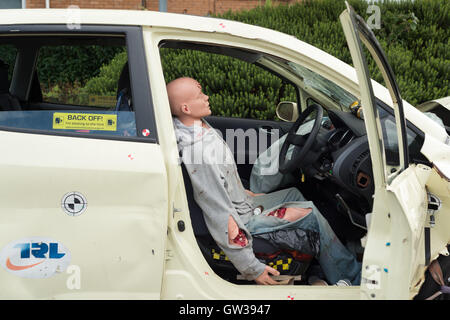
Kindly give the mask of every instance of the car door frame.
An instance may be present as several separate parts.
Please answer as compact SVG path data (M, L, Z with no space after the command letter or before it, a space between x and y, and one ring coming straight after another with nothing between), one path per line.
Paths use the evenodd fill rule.
M401 97L393 72L377 40L362 18L357 15L351 6L347 4L347 9L341 13L340 19L356 71L360 88L361 104L363 109L372 162L375 188L374 201L363 261L361 292L362 298L375 299L407 299L411 298L427 264L426 258L427 242L425 229L427 213L426 209L427 195L425 184L431 172L430 168L424 165L408 164L409 160L406 139L406 124ZM381 71L392 99L396 122L399 151L399 165L387 166L384 150L383 135L366 59L361 43L364 43Z
M337 286L324 287L304 286L259 286L255 284L243 285L236 285L217 276L206 261L196 242L192 227L184 184L179 159L172 119L158 45L160 41L171 40L198 42L239 47L262 52L299 61L298 52L293 50L287 57L285 51L271 43L255 39L243 38L232 34L216 33L211 38L211 32L152 26L144 29L144 39L149 67L152 71L150 75L154 103L159 106L155 110L158 126L165 129L164 139L160 134L161 144L167 156L169 182L169 206L174 212L169 215L168 228L168 238L166 256L166 265L163 288L161 295L163 299L281 299L328 299L358 299L360 295L360 286L354 286L343 289ZM309 63L314 64L314 59L307 57Z

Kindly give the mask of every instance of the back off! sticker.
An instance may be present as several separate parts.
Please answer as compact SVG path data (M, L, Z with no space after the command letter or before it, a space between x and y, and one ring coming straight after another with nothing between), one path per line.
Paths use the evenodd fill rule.
M67 113L55 112L53 115L53 129L78 130L86 130L109 131L117 131L117 115L113 114L99 114Z
M0 252L0 265L8 272L23 278L48 278L58 273L64 272L70 264L71 256L69 251L61 242L45 237L30 237L10 242Z

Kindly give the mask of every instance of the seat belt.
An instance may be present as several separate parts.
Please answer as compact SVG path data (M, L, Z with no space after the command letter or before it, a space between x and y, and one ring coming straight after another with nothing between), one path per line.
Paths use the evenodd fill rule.
M429 269L428 269L432 277L437 284L440 285L440 290L435 293L429 297L424 300L433 300L443 293L448 294L450 294L450 287L445 285L443 274L441 267L438 261L436 260L430 264Z

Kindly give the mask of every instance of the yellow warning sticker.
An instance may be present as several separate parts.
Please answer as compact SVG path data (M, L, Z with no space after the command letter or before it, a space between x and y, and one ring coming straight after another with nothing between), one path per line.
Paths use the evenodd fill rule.
M104 114L70 113L63 113L55 112L53 115L53 129L85 130L92 130L113 131L117 131L117 115L113 114Z

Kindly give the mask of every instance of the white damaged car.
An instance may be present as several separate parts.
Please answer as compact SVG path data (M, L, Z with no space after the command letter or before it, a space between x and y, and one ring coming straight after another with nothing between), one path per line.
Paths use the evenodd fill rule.
M339 16L355 68L318 49L291 36L267 29L221 19L142 11L98 10L80 10L69 23L66 10L0 10L0 51L9 53L0 57L0 142L2 149L0 160L0 299L378 299L412 299L419 293L431 262L447 257L450 238L450 138L448 134L449 109L433 118L403 100L388 62L372 32L350 6ZM307 281L317 263L313 260L288 259L279 270L291 270L297 260L305 268L286 273L290 280L278 286L260 286L242 279L208 234L180 163L167 94L161 53L162 49L200 51L213 55L224 55L268 72L294 88L295 100L278 104L277 113L284 122L210 115L208 122L226 136L227 130L255 130L257 139L279 143L279 170L272 175L255 177L252 163L238 161L238 169L244 184L278 175L294 177L293 184L318 206L343 242L355 252L362 264L361 286L313 286ZM63 61L80 70L93 61L81 60L76 53L90 48L118 50L126 56L120 76L109 76L115 91L100 88L94 93L86 89L75 91L76 82L49 90L38 74L57 72L54 52L66 52ZM368 50L383 75L385 87L370 79L363 45ZM236 157L265 156L267 148L238 147L230 145ZM448 287L449 269L441 267L444 278L437 291ZM312 129L301 134L296 130L307 122ZM271 139L274 132L286 137L284 141ZM102 75L102 64L90 66ZM286 156L290 148L296 150L291 157Z

